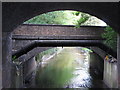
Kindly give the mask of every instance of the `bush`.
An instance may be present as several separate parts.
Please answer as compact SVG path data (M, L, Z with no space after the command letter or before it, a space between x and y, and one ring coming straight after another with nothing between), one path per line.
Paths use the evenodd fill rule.
M109 26L108 25L105 29L105 33L102 34L102 37L106 39L104 43L105 44L114 50L117 51L117 34L114 30L114 29Z

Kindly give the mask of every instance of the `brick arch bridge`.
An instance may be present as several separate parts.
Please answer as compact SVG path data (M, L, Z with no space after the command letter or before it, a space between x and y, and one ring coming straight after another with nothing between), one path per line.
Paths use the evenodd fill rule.
M33 49L37 47L42 47L63 46L81 46L88 47L92 46L100 48L105 51L105 52L110 54L114 57L116 58L116 52L107 46L103 43L105 39L101 36L104 32L105 27L99 26L82 26L79 28L75 28L75 26L71 25L47 25L27 24L23 24L14 30L12 34L13 44L13 56L16 56L16 58L20 56L25 54ZM32 55L30 56L36 55L34 52L36 52L37 53L43 51L38 49L34 50L33 51L33 55L31 54Z

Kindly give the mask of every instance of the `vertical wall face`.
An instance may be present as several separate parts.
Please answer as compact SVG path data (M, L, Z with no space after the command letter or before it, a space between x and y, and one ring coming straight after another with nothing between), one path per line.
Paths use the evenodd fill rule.
M24 79L27 79L27 77L31 76L32 73L36 70L37 64L35 60L35 57L32 57L32 58L26 61L23 65L23 69Z
M11 75L11 63L10 65L11 59L11 55L12 51L11 53L12 49L12 41L11 32L3 32L2 35L2 84L3 88L10 88L11 84L11 78L12 80Z
M119 87L120 89L120 72L119 74L120 70L120 37L118 34L118 42L117 47L118 45L117 52L117 58L118 62L116 63L117 62L113 63L109 63L108 61L104 61L104 81L108 87L113 88L118 88Z
M109 63L108 61L104 61L104 74L103 72L104 76L103 74L103 80L108 87L113 88L117 88L118 86L118 75L118 71L120 71L120 62L119 62L118 67L116 62L114 63ZM94 47L90 48L95 52L99 53L100 56L104 59L104 58L106 54L106 53L100 50L101 49L93 48ZM120 57L119 57L120 55L119 56L118 54L119 60L120 60ZM120 37L119 39L119 44L120 42ZM119 49L119 54L120 54L120 51ZM95 66L97 65L96 63ZM117 48L119 48L120 49L120 47ZM120 75L119 76L119 77L120 78ZM120 82L119 82L119 85L120 83ZM93 63L93 60L92 61Z
M116 62L114 63L109 63L108 61L104 61L104 81L107 86L111 88L118 88L118 85L117 80L118 82L117 73L118 75L117 70L117 63Z
M118 64L117 62L118 72L118 88L120 88L120 35L118 35L118 39L117 48L118 46L117 51L117 56Z
M104 64L103 60L98 54L94 53L90 53L90 69L91 73L93 73L95 75L96 79L101 79L102 81L103 77L103 74Z

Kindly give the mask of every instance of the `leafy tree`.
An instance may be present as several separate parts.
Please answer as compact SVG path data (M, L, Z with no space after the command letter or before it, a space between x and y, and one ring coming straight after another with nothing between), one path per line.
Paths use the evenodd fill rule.
M78 17L72 13L77 12L75 11L70 11L66 10L68 11L59 11L49 12L35 17L23 23L30 24L51 24L66 25L72 25L76 22Z
M78 17L78 14L81 14L81 17L77 20L76 27L78 28L82 25L80 24L84 24L90 17L90 15L83 13L81 13L77 12L76 14Z
M112 30L114 29L109 26L108 25L105 29L105 33L102 34L102 37L106 39L104 43L108 46L115 50L116 52L117 50L117 32L114 31L116 30Z
M95 17L85 13L77 11L67 10L61 10L61 11L47 12L49 13L42 14L33 18L32 18L29 20L23 23L26 24L50 24L55 25L53 24L62 25L74 25L79 28L81 24L82 25L87 25L98 26L102 21L99 19Z

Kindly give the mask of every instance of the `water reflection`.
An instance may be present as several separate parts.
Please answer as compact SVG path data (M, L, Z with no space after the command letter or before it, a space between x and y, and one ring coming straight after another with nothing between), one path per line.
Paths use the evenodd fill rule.
M76 53L75 54L79 55L75 57L78 59L74 61L78 64L75 66L75 69L73 73L74 77L70 80L69 85L67 85L67 88L84 88L82 87L87 88L85 87L90 88L91 88L91 79L92 79L89 73L89 52L85 52L83 54L81 49L81 52L78 53L80 54Z
M58 54L58 51L53 57L48 60L49 59L44 60L39 67L36 72L35 81L35 86L33 87L42 88L92 88L95 86L93 85L94 79L89 72L89 52L80 48L72 47L67 47L60 50ZM42 63L44 67L40 67L42 66ZM97 82L99 82L98 80Z

